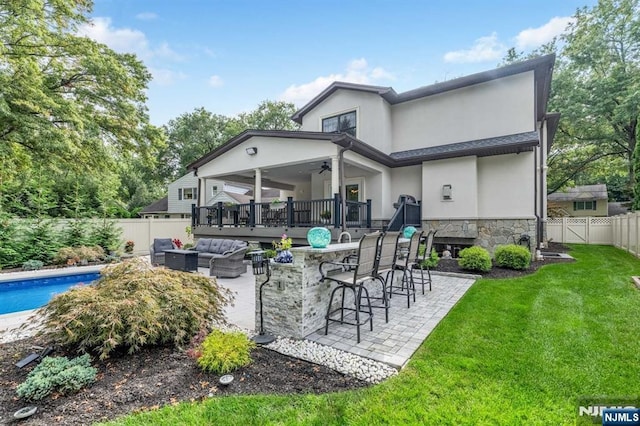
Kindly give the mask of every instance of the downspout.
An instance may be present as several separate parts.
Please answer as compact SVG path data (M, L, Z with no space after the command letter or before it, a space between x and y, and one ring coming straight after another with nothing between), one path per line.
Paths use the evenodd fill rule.
M547 215L544 210L546 193L546 189L544 185L546 169L546 150L549 142L547 139L548 134L546 126L546 117L544 117L540 125L541 135L541 141L544 140L544 144L541 143L540 149L539 164L540 169L539 180L540 191L539 198L539 209L538 226L537 249L542 249L542 239L544 238L543 221L543 217ZM544 135L543 133L544 128Z
M339 164L339 184L340 188L341 208L341 231L344 232L346 231L346 191L344 175L344 152L352 148L353 142L349 141L348 145L342 148L339 152L338 158Z

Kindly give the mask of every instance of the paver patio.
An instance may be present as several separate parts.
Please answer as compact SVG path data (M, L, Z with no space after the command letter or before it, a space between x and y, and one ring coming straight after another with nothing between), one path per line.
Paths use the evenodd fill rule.
M433 291L426 290L423 296L418 288L415 304L412 301L410 309L406 307L406 298L396 296L391 299L389 315L389 323L385 323L383 310L374 309L373 332L366 326L361 328L361 343L356 343L356 330L354 326L332 323L329 327L329 333L325 337L323 328L305 337L309 340L382 362L397 368L403 367L429 334L476 280L469 277L456 277L433 274ZM255 296L254 277L249 267L247 272L236 278L218 280L221 285L233 291L235 295L234 306L228 306L225 311L229 322L247 330L255 330ZM33 311L27 311L22 313L0 315L0 343L9 340L13 329L26 320ZM199 268L199 273L208 275L208 268Z

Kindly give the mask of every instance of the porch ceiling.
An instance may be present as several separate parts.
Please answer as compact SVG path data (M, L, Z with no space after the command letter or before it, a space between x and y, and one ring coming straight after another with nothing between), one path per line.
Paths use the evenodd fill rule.
M262 169L262 183L263 187L274 188L284 190L294 190L296 184L307 182L311 180L311 176L320 172L323 162L331 163L331 158L323 160L318 160L302 163L277 166ZM255 172L252 170L214 177L217 179L253 185ZM360 176L370 173L370 171L345 161L345 174L347 178ZM331 178L331 171L325 171L321 174L327 179Z

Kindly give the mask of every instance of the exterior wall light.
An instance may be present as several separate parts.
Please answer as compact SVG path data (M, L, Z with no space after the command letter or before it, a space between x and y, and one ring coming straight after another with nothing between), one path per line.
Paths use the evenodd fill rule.
M257 148L258 147L250 147L246 148L246 153L249 155L256 155L258 151Z
M452 185L448 184L442 186L442 199L445 200L452 200Z

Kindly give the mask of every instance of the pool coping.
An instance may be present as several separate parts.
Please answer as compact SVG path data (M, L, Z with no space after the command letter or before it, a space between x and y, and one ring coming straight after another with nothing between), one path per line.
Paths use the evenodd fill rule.
M107 265L105 263L100 265L76 266L52 269L13 272L5 273L0 273L0 284L10 282L32 279L36 279L83 274L99 272Z

